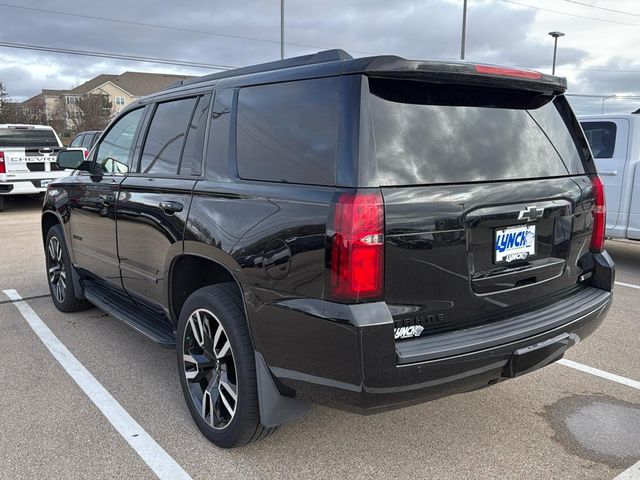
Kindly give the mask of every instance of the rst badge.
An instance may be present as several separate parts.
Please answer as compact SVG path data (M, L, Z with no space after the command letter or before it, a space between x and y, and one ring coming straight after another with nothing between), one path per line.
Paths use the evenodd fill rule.
M535 248L536 232L535 225L522 225L495 230L495 242L494 247L496 263L503 262L510 262L518 260L523 260L535 254Z

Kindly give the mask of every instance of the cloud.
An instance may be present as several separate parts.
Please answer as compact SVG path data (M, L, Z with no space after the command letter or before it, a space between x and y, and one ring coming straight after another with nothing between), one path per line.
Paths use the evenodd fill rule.
M2 35L5 41L238 66L279 59L280 3L255 0L192 0L188 4L153 0L111 0L107 10L103 4L73 0L24 0L16 5L171 26L206 32L264 39L268 42L170 30L1 7ZM571 92L640 92L640 74L632 72L594 72L576 69L609 65L611 69L640 69L635 63L640 43L640 29L563 16L529 8L516 7L498 0L477 0L468 4L467 59L472 61L527 66L549 71L554 43L546 32L559 28L568 33L558 44L558 73L568 76ZM408 58L431 59L456 59L460 53L461 3L453 0L347 0L326 0L322 2L287 0L285 16L285 38L287 42L311 46L286 45L286 56L305 54L323 48L342 48L357 56L376 54L397 54ZM67 88L103 73L119 73L129 70L205 75L206 70L0 48L0 79L14 98L24 99L44 88ZM585 7L566 5L567 12L606 17ZM610 1L612 8L634 11L634 6L624 0ZM553 0L538 0L535 6L559 8Z

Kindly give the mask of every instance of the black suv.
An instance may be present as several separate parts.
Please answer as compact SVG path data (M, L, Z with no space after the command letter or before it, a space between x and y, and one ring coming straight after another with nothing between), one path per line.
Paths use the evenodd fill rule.
M613 263L604 249L604 191L583 133L566 100L565 80L531 71L464 63L410 61L390 55L356 59L336 50L216 74L188 81L131 104L103 133L86 161L78 151L61 152L57 162L75 173L50 185L45 201L42 226L51 294L57 309L68 312L95 305L160 343L177 349L178 372L187 404L201 432L220 447L245 445L305 413L311 400L367 414L491 385L552 363L599 326L612 300Z

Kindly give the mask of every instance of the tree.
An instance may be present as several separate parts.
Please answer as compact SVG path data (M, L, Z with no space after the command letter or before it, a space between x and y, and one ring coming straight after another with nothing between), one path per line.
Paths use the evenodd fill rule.
M2 83L0 81L0 123L13 123L36 124L46 124L45 100L41 97L36 97L26 102L21 103L12 101Z
M2 82L0 82L0 123L9 123L5 119L8 113L7 110L7 104L10 103L10 99Z
M47 112L47 116L48 124L57 132L62 136L69 136L69 128L70 128L68 120L69 113L66 108L64 96L58 96L52 103Z
M85 94L67 103L66 101L62 102L66 109L69 121L74 127L75 131L98 130L103 130L107 125L112 115L112 104L106 95L100 94Z

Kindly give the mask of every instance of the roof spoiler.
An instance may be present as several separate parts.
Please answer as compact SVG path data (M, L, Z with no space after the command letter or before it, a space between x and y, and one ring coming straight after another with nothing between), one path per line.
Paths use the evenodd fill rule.
M566 79L531 70L511 67L460 62L414 61L395 56L382 56L359 59L346 65L343 73L354 73L359 70L370 76L416 78L442 83L459 83L471 85L487 85L497 87L532 91L556 95L564 93L567 87Z

